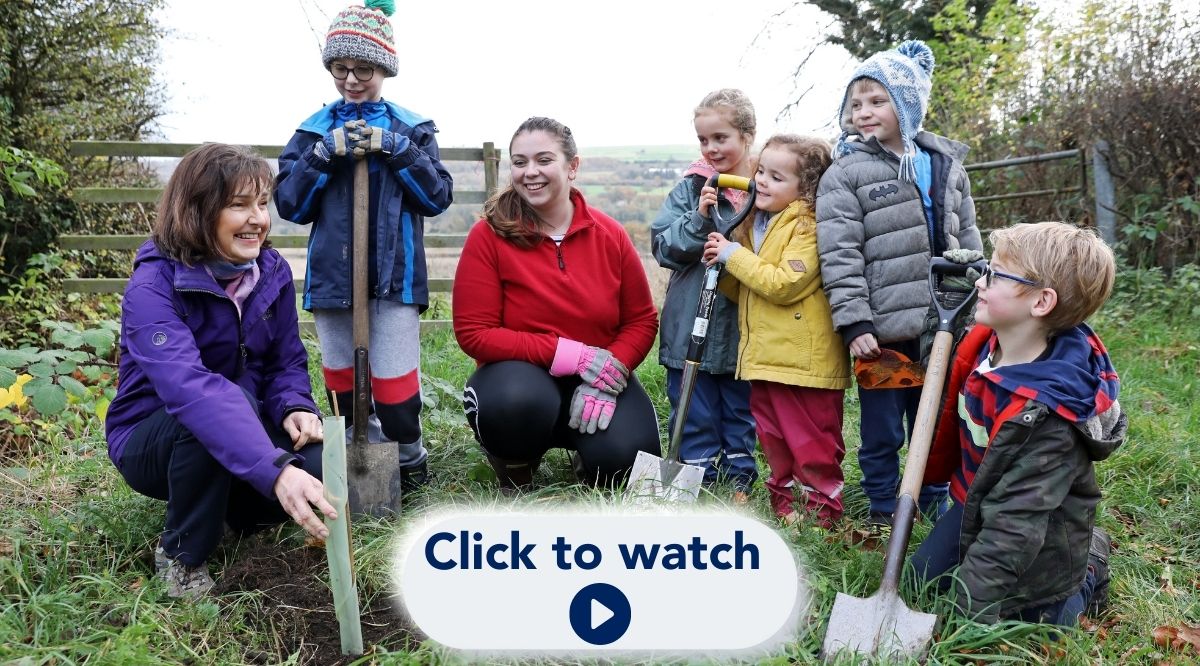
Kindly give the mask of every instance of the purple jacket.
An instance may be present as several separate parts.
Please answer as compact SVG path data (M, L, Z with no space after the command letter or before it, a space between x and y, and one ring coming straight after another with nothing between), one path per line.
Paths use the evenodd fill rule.
M287 413L297 410L319 413L312 397L305 350L298 334L296 296L289 265L273 248L259 254L260 279L244 303L240 322L236 306L203 266L189 267L163 256L151 240L138 249L132 276L123 295L118 392L107 411L106 428L110 457L119 468L124 445L140 422L162 406L193 434L224 467L268 497L273 497L273 485L283 466L297 457L274 446L242 390L257 397L264 416L279 425Z

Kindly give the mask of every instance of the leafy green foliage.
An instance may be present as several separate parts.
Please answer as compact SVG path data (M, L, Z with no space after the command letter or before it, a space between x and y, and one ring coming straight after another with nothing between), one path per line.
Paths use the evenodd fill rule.
M1180 128L1189 127L1200 112L1200 14L1195 7L1158 0L1153 2L1088 0L1073 17L1058 16L1032 25L1030 40L1033 71L1041 72L1008 104L1000 127L1004 134L1003 150L1033 153L1093 146L1102 139L1111 145L1106 156L1116 189L1117 210L1125 257L1134 264L1164 266L1169 272L1175 265L1200 260L1200 202L1197 179L1200 174L1200 136ZM1044 203L1028 202L991 209L1005 218L1019 205L1022 219L1064 217L1051 207L1052 199ZM1057 174L1043 173L1031 190L1078 184L1078 173L1066 169ZM1091 213L1084 206L1071 213L1069 218L1087 222Z
M939 25L939 20L943 20L948 6L957 5L951 12L969 20L956 22L962 38L972 40L983 39L986 33L984 25L997 0L927 0L914 2L910 0L804 0L807 4L817 7L837 19L841 32L826 37L826 41L844 48L857 58L864 59L876 52L895 47L899 42L909 39L929 41L940 40L948 36L944 22Z
M52 242L59 232L70 227L77 216L76 207L67 197L65 190L67 174L58 164L28 151L0 145L0 222L0 285L10 282L13 276L4 274L5 269L23 266L30 255Z
M113 295L63 294L60 282L66 273L79 270L74 262L59 254L36 254L31 256L23 273L9 284L9 291L0 291L0 347L15 348L24 346L45 347L50 344L50 330L42 326L45 320L87 322L113 319L119 316L119 296Z
M152 14L163 6L162 0L71 0L63 2L7 2L0 4L0 144L35 150L56 162L65 162L69 140L86 138L139 139L162 112L162 87L153 80L162 30Z
M74 204L67 199L58 164L71 172L73 186L85 186L101 179L110 184L144 182L148 174L139 166L127 161L68 160L69 143L76 139L142 139L149 135L165 104L161 84L154 83L154 67L158 60L158 40L164 34L152 15L163 5L163 0L72 0L61 2L37 2L17 1L0 3L0 163L6 171L0 182L0 194L7 204L0 209L0 286L22 273L27 257L42 251L62 231L76 228L83 222ZM132 228L131 222L123 222L131 210L114 211L102 209L90 219L107 233ZM34 179L41 180L45 190L39 199L29 194ZM8 194L25 195L14 202Z
M93 326L81 328L69 322L43 321L42 326L48 331L52 346L44 349L28 346L12 349L0 348L0 421L11 425L7 436L0 436L0 455L7 449L18 448L32 438L52 433L74 438L83 436L105 417L109 403L115 395L116 365L112 361L119 327L116 321L103 321Z

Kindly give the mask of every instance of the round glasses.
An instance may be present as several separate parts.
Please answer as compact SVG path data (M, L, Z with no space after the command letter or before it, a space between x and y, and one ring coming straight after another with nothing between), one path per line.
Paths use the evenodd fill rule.
M367 65L360 65L350 68L344 66L338 63L332 63L329 67L329 71L333 77L338 80L345 80L350 73L353 73L357 81L362 82L366 82L371 80L375 72L375 68Z
M985 267L983 274L987 288L991 288L995 278L1005 279L1020 284L1039 288L1043 286L1041 283L1019 276L994 270L989 263Z

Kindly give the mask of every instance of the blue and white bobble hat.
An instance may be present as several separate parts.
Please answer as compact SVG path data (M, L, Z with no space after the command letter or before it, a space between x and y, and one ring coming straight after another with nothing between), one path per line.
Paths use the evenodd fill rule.
M869 78L881 84L889 94L897 115L904 151L900 159L899 177L906 182L914 182L916 148L913 139L919 131L928 108L934 59L933 53L923 41L910 40L902 43L895 49L876 53L866 60L856 69L847 88L839 114L839 124L842 130L835 148L835 157L843 156L853 150L847 143L847 136L858 133L852 122L851 93L854 82L862 78Z

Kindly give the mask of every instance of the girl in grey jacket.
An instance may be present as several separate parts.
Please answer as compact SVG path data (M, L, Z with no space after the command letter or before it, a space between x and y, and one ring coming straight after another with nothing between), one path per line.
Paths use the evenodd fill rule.
M726 217L734 214L730 202L717 204L715 191L701 192L707 179L718 172L750 177L753 172L751 153L756 124L753 106L741 90L721 89L707 95L694 112L694 122L702 154L668 196L651 227L653 253L659 265L672 270L661 313L659 362L666 367L668 396L672 409L670 418L673 425L681 390L682 372L706 268L701 259L708 233L716 230L712 208L720 205ZM719 293L712 313L700 367L683 432L680 455L684 463L705 467L705 482L715 482L722 474L734 483L736 502L745 502L756 477L754 422L750 413L750 383L735 379L739 338L736 305ZM732 198L741 193L728 192Z

